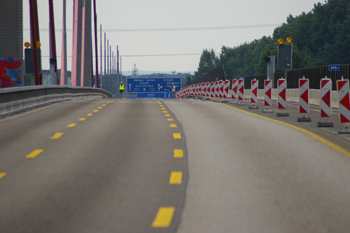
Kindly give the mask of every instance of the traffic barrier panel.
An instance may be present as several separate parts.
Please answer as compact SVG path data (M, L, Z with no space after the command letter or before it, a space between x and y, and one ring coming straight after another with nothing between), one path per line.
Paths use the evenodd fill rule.
M264 113L273 113L273 110L268 108L272 106L272 99L271 95L272 87L272 80L268 79L266 80L264 80L264 106L267 108L261 111Z
M215 98L219 98L219 81L215 81Z
M225 80L223 83L223 99L225 99L221 102L224 103L228 103L229 93L230 86L230 82L229 80Z
M256 106L257 102L257 98L258 86L258 80L254 79L255 80L251 80L251 104L253 105L249 106L249 109L258 109L258 106Z
M237 86L238 82L235 78L233 81L232 79L232 97L231 95L232 100L237 100Z
M223 92L224 82L225 81L221 80L219 82L219 97L220 99L223 98Z
M350 129L349 131L348 126L350 122L350 104L349 85L349 80L344 80L342 76L342 80L337 80L337 86L339 105L339 113L340 123L345 125L345 129L341 129L337 132L340 134L350 134Z
M238 89L237 87L238 95L238 101L237 105L239 106L243 106L246 104L242 101L244 101L244 81L243 79L239 79L238 82Z
M278 109L282 111L278 113L277 112L277 116L284 117L288 117L289 115L289 113L282 112L286 109L286 89L287 83L286 79L280 78L277 83L278 85Z
M305 75L303 78L299 79L299 112L300 114L304 114L302 118L297 118L297 121L300 122L311 122L311 118L309 117L304 117L306 116L304 115L309 113L309 79L305 78Z
M215 96L215 84L214 86L215 82L211 82L210 87L211 91L210 92L211 96L209 97L214 98Z

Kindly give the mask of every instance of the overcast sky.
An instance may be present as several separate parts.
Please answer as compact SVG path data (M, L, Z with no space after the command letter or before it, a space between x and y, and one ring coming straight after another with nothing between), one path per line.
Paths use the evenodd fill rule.
M135 63L139 70L150 71L173 71L180 72L197 70L201 51L213 48L218 56L222 46L233 47L258 39L264 36L271 36L275 28L285 22L289 14L296 16L302 13L311 11L315 3L320 2L324 4L324 0L208 0L129 0L125 1L107 0L96 0L98 19L98 50L100 46L100 32L99 28L101 23L113 50L115 52L118 44L122 62L122 71L130 71ZM40 36L42 45L43 60L43 69L49 69L49 34L48 30L49 25L48 0L38 0ZM62 20L62 14L63 0L54 0L57 54L61 56ZM68 56L71 56L72 52L73 0L67 0L67 34ZM29 24L29 1L23 1L24 41L30 41ZM221 27L231 27L230 29L202 30L132 31L128 31L127 29L158 29L220 28ZM175 56L129 57L125 55L157 55L160 54L195 54L197 55ZM71 67L71 58L68 58L68 71ZM58 56L58 70L61 66L61 60ZM125 29L127 31L117 31L116 29Z

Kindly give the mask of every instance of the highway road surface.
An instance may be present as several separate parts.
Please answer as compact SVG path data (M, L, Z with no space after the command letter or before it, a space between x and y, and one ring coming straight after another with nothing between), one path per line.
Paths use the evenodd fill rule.
M208 232L266 233L297 232L350 232L350 142L346 136L340 136L329 130L317 129L309 123L297 123L291 119L279 119L273 114L261 114L261 110L248 110L247 106L241 107L207 101L188 100L135 100L97 99L63 102L6 118L0 120L0 233L28 233L48 232L52 233L141 232L177 232L181 233Z

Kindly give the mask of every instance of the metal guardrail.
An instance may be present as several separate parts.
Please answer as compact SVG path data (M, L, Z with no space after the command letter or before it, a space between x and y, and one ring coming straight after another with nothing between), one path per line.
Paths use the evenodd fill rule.
M0 116L13 114L19 112L24 111L28 109L59 102L70 100L86 98L110 98L114 96L109 92L99 88L83 87L59 86L29 86L27 87L20 87L8 88L0 89Z

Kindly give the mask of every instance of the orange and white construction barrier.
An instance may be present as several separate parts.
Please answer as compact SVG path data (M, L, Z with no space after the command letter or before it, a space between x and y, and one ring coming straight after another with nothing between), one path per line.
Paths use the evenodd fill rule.
M286 91L287 83L286 79L285 79L282 78L277 81L278 91L278 109L282 111L280 113L277 113L277 116L289 116L289 113L282 112L286 109Z
M340 122L341 124L345 124L345 129L342 129L337 132L339 133L350 133L350 131L348 128L348 126L350 122L350 104L349 85L349 80L344 80L342 76L342 80L337 80L338 99L339 101L339 112Z
M255 80L251 80L251 104L253 105L249 106L249 109L258 109L258 106L256 106L257 102L258 85L258 80L254 79Z
M299 112L300 114L304 114L302 118L297 118L297 121L300 122L311 122L311 118L307 117L304 115L309 113L309 79L308 79L304 77L300 79L299 80Z
M264 80L264 106L267 108L261 111L264 113L273 113L273 110L268 108L272 106L272 80L268 79L266 80Z

